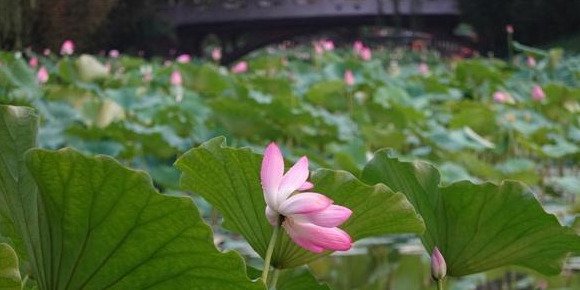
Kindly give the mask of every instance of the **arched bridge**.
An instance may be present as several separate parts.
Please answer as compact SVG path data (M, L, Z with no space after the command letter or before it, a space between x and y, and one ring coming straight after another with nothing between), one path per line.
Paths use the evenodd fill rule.
M348 38L357 38L352 28L367 25L391 26L425 32L440 36L449 37L459 21L459 13L454 0L224 0L211 0L175 1L159 9L159 14L177 28L180 50L200 55L204 39L211 34L216 35L225 47L223 62L228 63L261 46L289 39L301 35L314 34L324 31L344 31Z

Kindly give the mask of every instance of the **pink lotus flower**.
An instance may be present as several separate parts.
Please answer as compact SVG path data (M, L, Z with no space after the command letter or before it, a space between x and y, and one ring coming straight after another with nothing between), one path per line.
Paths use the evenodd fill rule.
M445 278L447 271L446 262L443 256L437 247L435 247L431 256L431 274L434 280L440 280Z
M346 70L344 76L344 81L347 86L353 86L355 83L355 79L352 71L350 70Z
M538 85L534 85L532 91L532 98L535 100L540 101L545 99L546 97L546 96L541 86Z
M513 34L514 32L514 30L513 25L509 24L507 25L506 26L506 32L509 34Z
M219 62L220 61L222 57L222 53L220 48L214 48L211 55L213 60L217 62Z
M528 56L527 58L527 62L528 66L532 68L536 66L536 61L534 57L532 56Z
M351 216L352 211L345 207L334 205L332 200L322 194L311 192L298 192L313 189L313 184L307 181L309 173L308 166L308 161L305 156L301 158L284 175L284 162L282 154L275 143L271 143L266 149L262 163L261 174L261 181L266 204L266 216L270 224L276 226L282 216L282 226L294 242L311 252L320 253L325 250L342 251L349 250L352 246L352 240L350 235L337 227L345 222Z
M182 86L182 77L181 73L177 70L174 70L171 75L170 80L171 84L174 86Z
M355 53L355 54L359 54L364 47L363 43L361 42L363 41L358 40L356 41L355 41L353 45L353 49Z
M329 51L335 50L334 49L334 42L330 40L325 40L323 41L322 42L322 43L324 50Z
M371 49L367 47L363 47L361 51L360 52L361 59L365 61L370 61L372 58L372 53Z
M45 56L49 56L51 54L51 50L49 48L45 48L43 51L43 55Z
M71 40L67 40L65 41L64 41L61 47L60 54L63 55L72 55L74 52L74 44Z
M428 75L429 73L429 66L425 63L421 63L419 66L419 70L422 75Z
M32 67L37 67L39 63L38 60L38 58L34 57L32 57L29 61L29 66Z
M233 72L231 73L238 74L244 73L247 71L248 67L247 62L245 61L241 61L234 65L231 70Z
M37 73L37 79L39 83L43 84L47 82L49 78L49 76L48 72L44 66L42 66Z
M117 50L110 50L109 53L109 57L114 58L112 59L116 59L120 56L120 52Z
M183 54L179 56L178 56L176 60L179 63L189 63L191 60L191 56L187 54Z
M503 103L509 100L508 99L507 95L504 92L500 91L496 91L493 95L494 102L495 101L499 103Z

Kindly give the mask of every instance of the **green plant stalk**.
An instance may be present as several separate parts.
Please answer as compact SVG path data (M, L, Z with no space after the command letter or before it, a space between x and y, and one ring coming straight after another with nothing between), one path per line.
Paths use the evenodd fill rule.
M508 33L507 35L508 49L508 61L509 65L513 65L513 56L514 52L513 51L514 48L513 43L513 35L512 33Z
M444 288L444 286L443 279L439 279L438 281L437 279L437 290L443 290Z
M267 280L269 272L272 254L275 247L279 230L280 226L280 218L279 215L276 221L276 225L274 226L274 230L270 240L266 254L265 260L264 267L261 278L266 285L267 285Z
M269 289L276 289L277 282L280 274L280 270L278 269L274 269L272 278L269 284L268 290Z

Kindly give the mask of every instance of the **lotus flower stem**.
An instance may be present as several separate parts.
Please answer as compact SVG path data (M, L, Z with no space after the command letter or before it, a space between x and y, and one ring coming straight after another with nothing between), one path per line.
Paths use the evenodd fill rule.
M269 289L276 289L276 286L280 272L280 270L278 269L274 269L272 278L270 282L268 290Z
M444 285L443 280L443 279L439 280L437 282L437 290L443 290L444 288L443 283Z
M262 275L262 279L265 284L267 285L267 280L270 268L271 259L275 245L276 245L277 237L279 232L280 224L280 217L278 216L276 220L276 224L274 227L273 233L270 240L266 254L264 267Z

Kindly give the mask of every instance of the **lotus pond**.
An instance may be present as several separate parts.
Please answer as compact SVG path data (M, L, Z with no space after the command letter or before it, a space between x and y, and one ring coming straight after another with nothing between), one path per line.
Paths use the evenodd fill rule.
M179 57L146 59L122 54L61 56L31 52L0 52L0 288L13 289L339 289L437 289L432 276L435 247L443 256L445 289L580 289L579 199L580 115L580 58L555 49L548 51L518 46L519 54L511 61L489 58L443 58L433 51L378 47L366 52L349 47L333 48L323 44L313 47L276 47L258 51L229 68L208 60ZM349 211L337 221L314 220L314 212L328 218L330 209ZM329 202L320 208L296 200L307 196ZM297 225L316 227L306 237ZM348 247L342 250L338 235L344 234Z

